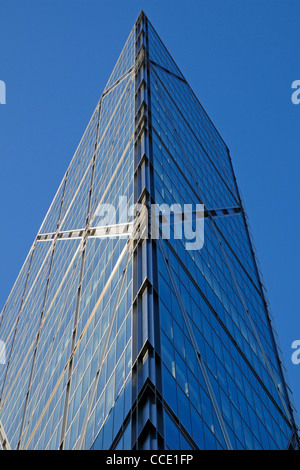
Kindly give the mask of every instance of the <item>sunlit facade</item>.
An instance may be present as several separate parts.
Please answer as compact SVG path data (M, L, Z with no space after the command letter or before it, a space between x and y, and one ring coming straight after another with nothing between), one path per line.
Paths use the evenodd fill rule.
M2 449L276 449L298 448L297 428L291 394L287 384L270 312L249 233L248 224L236 182L228 149L146 16L141 11L32 246L0 317L0 339L6 345L6 364L0 365L0 436ZM176 238L172 224L170 239L142 237L137 229L138 217L127 224L120 204L125 197L128 205L138 203L149 210L152 204L204 204L205 241L200 250L186 249L186 240ZM99 208L104 204L112 204L121 214L123 222L118 228L108 219L109 228L99 225Z

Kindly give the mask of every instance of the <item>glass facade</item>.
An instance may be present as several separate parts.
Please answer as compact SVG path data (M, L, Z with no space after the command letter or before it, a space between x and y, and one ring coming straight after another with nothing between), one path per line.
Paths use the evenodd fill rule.
M141 11L27 257L0 317L0 338L6 345L6 365L0 365L0 437L2 448L26 449L298 449L298 439L291 393L288 387L273 324L228 149L146 16ZM151 211L151 204L205 204L205 238L203 247L198 250L186 250L186 239L176 237L175 224L170 226L170 239L133 236L127 229L132 222L123 214L122 197L130 205L138 203ZM99 209L110 203L122 217L124 233L114 231L114 219L107 216L104 231L99 220Z

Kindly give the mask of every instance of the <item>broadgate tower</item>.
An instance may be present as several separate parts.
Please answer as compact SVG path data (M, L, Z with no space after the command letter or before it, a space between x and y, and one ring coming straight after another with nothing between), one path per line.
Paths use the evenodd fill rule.
M125 449L129 450L232 449L299 449L295 410L287 383L271 315L256 258L228 149L145 14L141 12L130 34L19 274L0 316L0 339L5 345L5 360L0 366L0 440L2 449Z

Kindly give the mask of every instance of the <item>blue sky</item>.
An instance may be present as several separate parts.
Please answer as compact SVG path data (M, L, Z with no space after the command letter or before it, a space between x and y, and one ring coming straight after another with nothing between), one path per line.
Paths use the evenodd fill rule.
M297 406L300 412L300 367L291 362L291 343L300 337L299 293L300 263L299 235L300 165L300 105L291 104L292 82L300 79L299 42L300 1L293 0L79 0L0 0L0 79L6 82L7 104L0 106L0 195L1 199L0 214L1 223L0 242L0 304L2 308L102 91L140 9L144 10L230 149L237 180L245 202L289 377Z

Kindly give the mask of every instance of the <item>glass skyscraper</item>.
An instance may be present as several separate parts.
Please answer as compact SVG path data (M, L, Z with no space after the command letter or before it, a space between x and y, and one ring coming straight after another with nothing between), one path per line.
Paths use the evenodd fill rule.
M6 364L0 364L0 440L2 449L299 449L295 412L268 304L228 149L146 16L141 12L131 32L32 246L0 316L0 339L5 345ZM187 249L188 235L179 236L175 217L166 218L168 207L188 207L191 213L190 228L197 223L196 204L203 204L204 243L198 248ZM161 206L157 237L150 236L155 222L151 212L154 204ZM129 214L126 207L139 203L138 212ZM108 209L112 205L118 213L118 221ZM166 220L170 234L165 237ZM187 222L185 212L180 221Z

